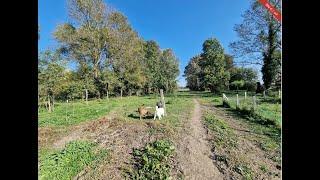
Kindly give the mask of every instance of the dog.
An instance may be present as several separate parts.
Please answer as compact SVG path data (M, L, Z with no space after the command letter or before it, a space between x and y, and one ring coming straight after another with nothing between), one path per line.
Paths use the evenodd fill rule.
M161 103L157 103L156 108L156 110L154 116L154 120L155 120L157 116L159 119L160 121L161 119L164 115L164 109L162 103L160 102Z
M142 117L146 117L144 116L151 114L148 109L149 108L151 107L144 107L144 104L138 108L138 111L140 118L141 121Z

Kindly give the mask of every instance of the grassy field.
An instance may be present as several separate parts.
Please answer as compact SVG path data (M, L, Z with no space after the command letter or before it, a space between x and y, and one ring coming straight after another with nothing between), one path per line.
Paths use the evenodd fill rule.
M146 117L140 121L138 113L136 112L139 106L142 105L154 107L156 103L159 99L159 95L154 95L139 97L135 96L119 98L114 98L89 101L88 105L84 102L57 103L54 111L50 113L43 109L39 109L39 119L38 124L40 128L49 128L53 131L60 131L66 134L72 133L72 127L84 123L89 123L95 121L100 118L113 114L116 120L121 122L124 126L128 123L143 125L150 122L151 124L148 130L150 136L161 133L162 136L169 137L173 135L179 127L183 125L184 117L191 113L193 108L192 97L187 93L165 95L167 111L167 116L160 121L158 120L154 121L152 116ZM108 158L109 153L104 153L104 156L97 154L94 142L84 142L72 141L71 145L67 145L64 149L57 150L52 147L52 143L49 143L39 149L39 179L51 179L47 177L59 177L59 179L69 179L77 174L85 168L91 167L99 161ZM158 164L163 167L159 172L154 174L156 176L168 176L168 164L159 163L157 159L151 158L152 161L142 166L147 167ZM155 144L146 145L146 147L152 147L160 153L163 149L161 141L159 147L156 140ZM133 176L150 176L141 170L137 171L132 169ZM48 139L53 139L52 142L58 139L49 135ZM153 154L153 149L150 153L148 150L140 150L146 153ZM64 174L63 169L69 167ZM85 150L85 152L79 150Z
M265 99L261 94L257 94L256 97L256 105L257 105L255 113L256 114L262 117L274 122L277 126L281 126L281 104L279 99L274 97L270 97L266 96ZM254 93L247 93L247 97L245 100L244 96L244 92L239 92L239 94L238 94L240 107L242 109L246 109L250 110L253 106L253 97ZM222 105L222 95L217 95L217 94L210 96L210 92L205 92L207 93L203 93L202 98L203 101L212 103L214 105L218 106ZM237 93L235 92L230 91L225 93L229 100L229 104L231 105L231 109L236 109L236 95Z
M135 96L119 98L114 98L88 101L88 105L84 102L79 101L66 103L66 102L61 103L56 103L54 112L50 113L43 108L39 109L39 118L38 123L39 127L58 126L66 126L79 124L79 123L92 120L108 115L109 112L115 110L117 116L123 119L130 120L138 120L139 118L137 111L138 107L143 104L146 106L150 106L154 108L157 101L159 101L159 97L154 95L147 96L139 97ZM168 111L167 113L172 115L165 119L173 125L178 125L175 120L177 115L180 110L185 108L192 100L186 96L178 96L173 94L165 97L166 104ZM148 118L150 121L151 117Z
M158 160L158 155L167 160L167 156L173 158L171 153L164 155L162 151L170 151L175 148L168 142L178 129L183 126L185 119L191 114L194 107L193 98L198 98L200 102L214 105L218 107L222 106L222 100L221 95L213 94L209 92L194 92L184 91L165 96L167 111L167 116L162 120L153 121L153 116L148 117L140 121L137 111L138 107L142 105L154 107L157 101L159 101L159 95L141 96L142 97L133 96L129 97L94 100L89 101L88 105L84 102L80 101L65 103L67 102L60 102L56 103L54 111L50 113L43 109L39 109L39 118L38 123L39 127L43 129L48 128L52 131L63 132L67 134L71 132L73 127L83 123L88 123L93 122L100 118L112 115L117 121L121 121L123 127L127 124L132 123L140 125L151 124L148 128L149 137L160 133L164 138L144 145L145 148L135 151L134 156L140 164L137 169L131 169L129 177L168 177L168 173L171 168L167 161ZM112 157L112 153L104 149L99 149L96 143L88 141L73 141L68 144L62 149L54 149L51 144L57 139L49 134L47 138L53 140L44 146L39 148L39 179L50 179L50 177L56 177L60 179L68 179L74 177L86 168L93 168L99 162ZM270 134L270 137L262 137L258 140L261 144L261 148L271 152L278 151L280 147L280 137L279 130L259 123L255 116L248 122L254 132L265 134ZM215 143L225 148L236 146L238 145L230 127L222 120L218 120L209 114L206 118L204 122L210 129L219 133L222 137L216 139ZM257 111L254 112L262 117L281 124L281 104L274 98L269 97L265 99L261 96L257 96ZM235 111L236 100L236 96L234 92L228 92L225 94L229 97L231 108L228 109L237 116L242 116ZM245 102L240 95L240 103L242 107L246 106L250 107L252 98L249 93ZM152 174L147 173L146 169L150 169L156 171ZM159 171L152 169L157 166L161 167ZM274 161L279 161L280 156L276 156Z

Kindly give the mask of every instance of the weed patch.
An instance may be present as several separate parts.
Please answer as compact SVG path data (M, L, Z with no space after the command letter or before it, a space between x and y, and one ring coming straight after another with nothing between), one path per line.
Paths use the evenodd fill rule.
M172 167L171 166L169 161L171 157L172 158L174 150L174 146L173 146L172 142L171 142L167 140L159 140L149 144L144 148L140 150L138 149L134 149L133 154L135 162L134 165L134 169L130 171L127 172L128 177L131 179L157 179L164 180L162 179L167 179L171 176L169 174Z

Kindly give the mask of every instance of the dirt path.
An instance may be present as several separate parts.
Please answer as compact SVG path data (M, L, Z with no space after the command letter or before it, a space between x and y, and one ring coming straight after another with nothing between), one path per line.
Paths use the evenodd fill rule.
M229 127L233 130L237 139L238 147L240 148L232 149L221 149L216 152L220 155L229 155L229 163L231 164L233 160L237 163L237 160L241 159L245 160L252 169L255 175L254 179L280 179L281 174L280 169L277 168L278 164L270 159L269 155L259 147L260 140L258 139L266 135L254 133L246 123L236 118L229 113L222 109L220 109L214 106L209 107L202 107L205 108L209 108L213 113L217 117L227 123ZM219 162L216 162L225 175L225 178L233 177L242 178L236 175L239 175ZM260 169L263 165L268 172L264 172Z
M195 108L191 118L186 124L184 128L184 131L180 140L177 145L177 159L180 170L186 179L190 179L194 180L199 179L203 180L208 179L214 179L216 180L223 179L222 175L214 164L211 158L211 150L207 140L206 134L206 130L201 122L201 118L202 114L199 103L195 98L194 100Z

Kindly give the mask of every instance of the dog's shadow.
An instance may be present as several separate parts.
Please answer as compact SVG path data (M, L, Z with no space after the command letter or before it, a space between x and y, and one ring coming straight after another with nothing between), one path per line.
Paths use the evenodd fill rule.
M132 113L128 115L129 118L138 119L139 121L140 117L140 116ZM152 119L155 117L151 114L146 116L145 116L141 118L143 120L148 119Z

